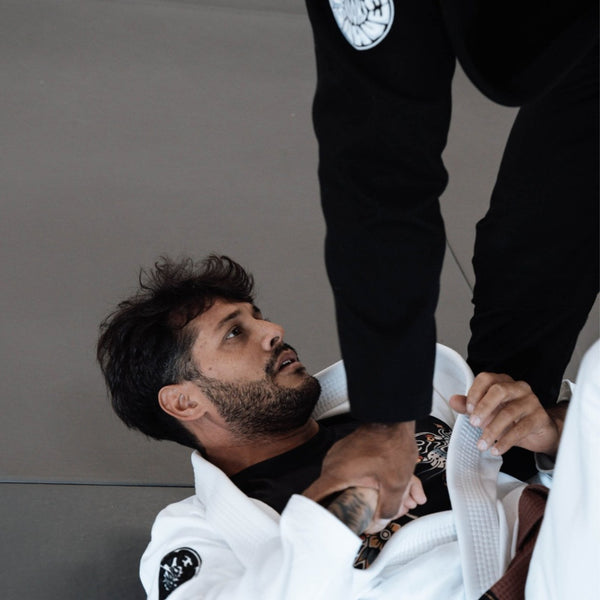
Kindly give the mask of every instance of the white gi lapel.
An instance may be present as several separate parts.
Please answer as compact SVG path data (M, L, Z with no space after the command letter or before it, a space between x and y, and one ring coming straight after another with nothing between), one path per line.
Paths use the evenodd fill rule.
M206 518L224 539L243 564L247 565L255 555L257 545L272 537L278 537L279 533L278 527L279 515L272 509L261 502L252 500L237 488L222 471L204 459L195 452L192 456L196 486L196 494L206 508Z

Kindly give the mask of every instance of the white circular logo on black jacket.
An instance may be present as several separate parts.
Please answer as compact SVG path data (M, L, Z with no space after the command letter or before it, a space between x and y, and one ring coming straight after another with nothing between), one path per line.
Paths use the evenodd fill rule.
M342 33L349 43L357 50L366 50L374 47L384 39L390 30L394 16L394 9L393 0L329 0L335 19Z

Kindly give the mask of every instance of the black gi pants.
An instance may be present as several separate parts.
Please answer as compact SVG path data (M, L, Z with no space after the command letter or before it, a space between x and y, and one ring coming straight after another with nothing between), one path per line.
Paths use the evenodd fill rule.
M448 179L440 156L445 146L451 111L450 89L456 60L437 1L429 0L396 0L394 24L385 38L370 50L356 51L342 35L327 0L306 0L315 40L318 79L313 111L315 129L319 143L319 174L322 204L327 226L326 263L335 301L342 354L346 364L352 412L359 420L389 422L415 419L429 413L435 342L434 312L437 303L445 237L438 201ZM555 401L563 372L598 290L598 105L597 48L592 48L574 67L520 109L508 141L488 213L478 225L474 259L476 282L468 360L474 371L504 372L528 382L546 406Z
M596 46L572 71L544 96L520 109L508 140L488 213L478 225L473 263L475 268L474 315L471 324L472 335L469 347L469 363L474 371L504 372L529 383L544 405L549 406L556 401L562 376L598 291L599 263L598 233L599 227L598 194L598 49Z

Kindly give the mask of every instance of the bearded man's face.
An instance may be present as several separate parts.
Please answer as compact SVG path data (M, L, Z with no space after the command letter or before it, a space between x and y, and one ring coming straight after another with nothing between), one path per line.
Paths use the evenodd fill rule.
M191 323L198 333L191 351L191 359L201 372L193 381L213 403L224 420L236 435L248 439L287 432L304 424L309 419L320 394L320 386L317 380L308 374L293 348L283 342L283 327L262 318L259 310L251 304L218 300Z

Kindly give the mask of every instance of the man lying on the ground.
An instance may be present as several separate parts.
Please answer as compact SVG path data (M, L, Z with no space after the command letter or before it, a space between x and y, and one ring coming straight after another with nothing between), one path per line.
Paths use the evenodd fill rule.
M159 263L142 281L140 292L125 301L103 322L97 353L116 412L127 425L157 439L167 439L191 447L197 494L162 510L153 527L152 540L142 559L141 578L150 599L285 600L299 598L337 600L414 597L449 599L478 597L506 572L512 586L515 578L507 567L515 552L517 511L524 484L507 476L497 479L501 459L483 448L499 454L515 445L554 456L559 442L561 419L546 412L526 385L502 375L480 374L467 396L455 395L451 404L484 428L476 429L463 416L454 424L455 415L447 404L417 422L418 465L398 517L377 534L356 535L381 527L369 521L376 508L377 494L368 478L352 489L316 503L301 494L317 478L328 449L358 427L347 413L317 421L311 416L320 396L320 381L308 374L294 349L284 342L283 328L265 319L254 303L252 277L229 258L212 256L197 266L191 260Z

